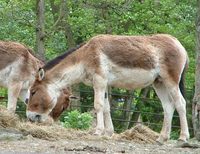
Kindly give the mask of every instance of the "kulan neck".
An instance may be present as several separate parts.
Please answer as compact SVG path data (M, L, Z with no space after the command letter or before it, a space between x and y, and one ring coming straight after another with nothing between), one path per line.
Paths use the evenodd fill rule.
M50 75L52 76L51 79L49 77L50 83L55 85L55 88L60 90L64 88L68 87L74 84L82 82L85 75L85 73L84 68L82 63L77 63L77 64L66 67L62 67L64 68L59 70L61 71L50 72L48 73L52 73Z

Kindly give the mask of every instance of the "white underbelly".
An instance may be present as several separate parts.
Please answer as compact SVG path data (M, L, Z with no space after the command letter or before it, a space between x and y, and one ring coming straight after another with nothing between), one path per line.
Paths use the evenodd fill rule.
M108 76L108 84L115 87L130 89L141 88L143 88L152 84L155 80L159 73L159 70L157 69L147 70L135 68L136 69L116 67L115 68L109 71Z

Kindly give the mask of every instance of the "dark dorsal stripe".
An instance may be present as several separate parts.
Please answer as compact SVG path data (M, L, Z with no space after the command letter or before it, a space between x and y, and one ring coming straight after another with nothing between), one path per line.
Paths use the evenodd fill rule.
M69 50L55 58L46 63L46 65L42 68L46 71L49 70L59 63L65 58L72 53L87 43L83 43L79 45L78 45L74 48L69 49Z

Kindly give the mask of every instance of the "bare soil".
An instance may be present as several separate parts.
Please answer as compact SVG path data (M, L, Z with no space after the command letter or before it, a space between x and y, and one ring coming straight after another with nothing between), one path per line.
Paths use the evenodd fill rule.
M160 153L177 154L181 153L190 154L200 154L200 148L185 148L177 147L177 145L176 141L170 141L161 146L156 144L140 144L130 141L129 141L121 140L123 141L101 138L97 140L93 139L81 139L83 140L75 139L63 139L55 141L41 140L43 139L34 138L30 136L27 136L26 139L16 140L8 140L0 141L0 153L4 154L9 153L56 153L63 154L61 153L78 154L99 154L103 153L112 154L119 154L123 153L132 154L156 154Z
M200 143L194 140L190 140L189 143L180 144L175 141L171 140L167 142L163 145L158 145L156 141L158 134L144 125L138 125L120 134L115 134L111 137L101 137L92 135L92 131L83 131L63 128L61 125L52 123L42 125L28 122L22 121L15 115L8 113L4 108L0 108L0 154L13 153L52 153L67 154L99 154L103 153L110 154L119 154L123 153L132 154L157 154L161 153L176 154L183 153L188 154L200 154Z

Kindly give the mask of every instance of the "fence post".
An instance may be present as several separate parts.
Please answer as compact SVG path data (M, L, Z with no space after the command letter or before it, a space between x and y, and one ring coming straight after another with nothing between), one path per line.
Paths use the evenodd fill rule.
M133 112L131 119L131 121L132 121L133 121L133 122L132 122L130 122L129 128L133 127L134 124L134 120L135 121L140 122L142 122L141 114L140 110L142 106L141 103L144 104L148 102L145 100L148 96L148 95L150 92L150 88L148 87L146 88L145 88L141 90L139 98L141 98L141 101L140 102L136 104L135 109L136 107L136 111L138 108L138 112Z
M132 103L134 98L133 95L133 91L128 90L126 91L127 97L126 95L123 107L124 110L123 117L126 122L124 122L124 126L123 127L125 130L128 129L128 125L129 126L132 113L131 109L132 107Z

